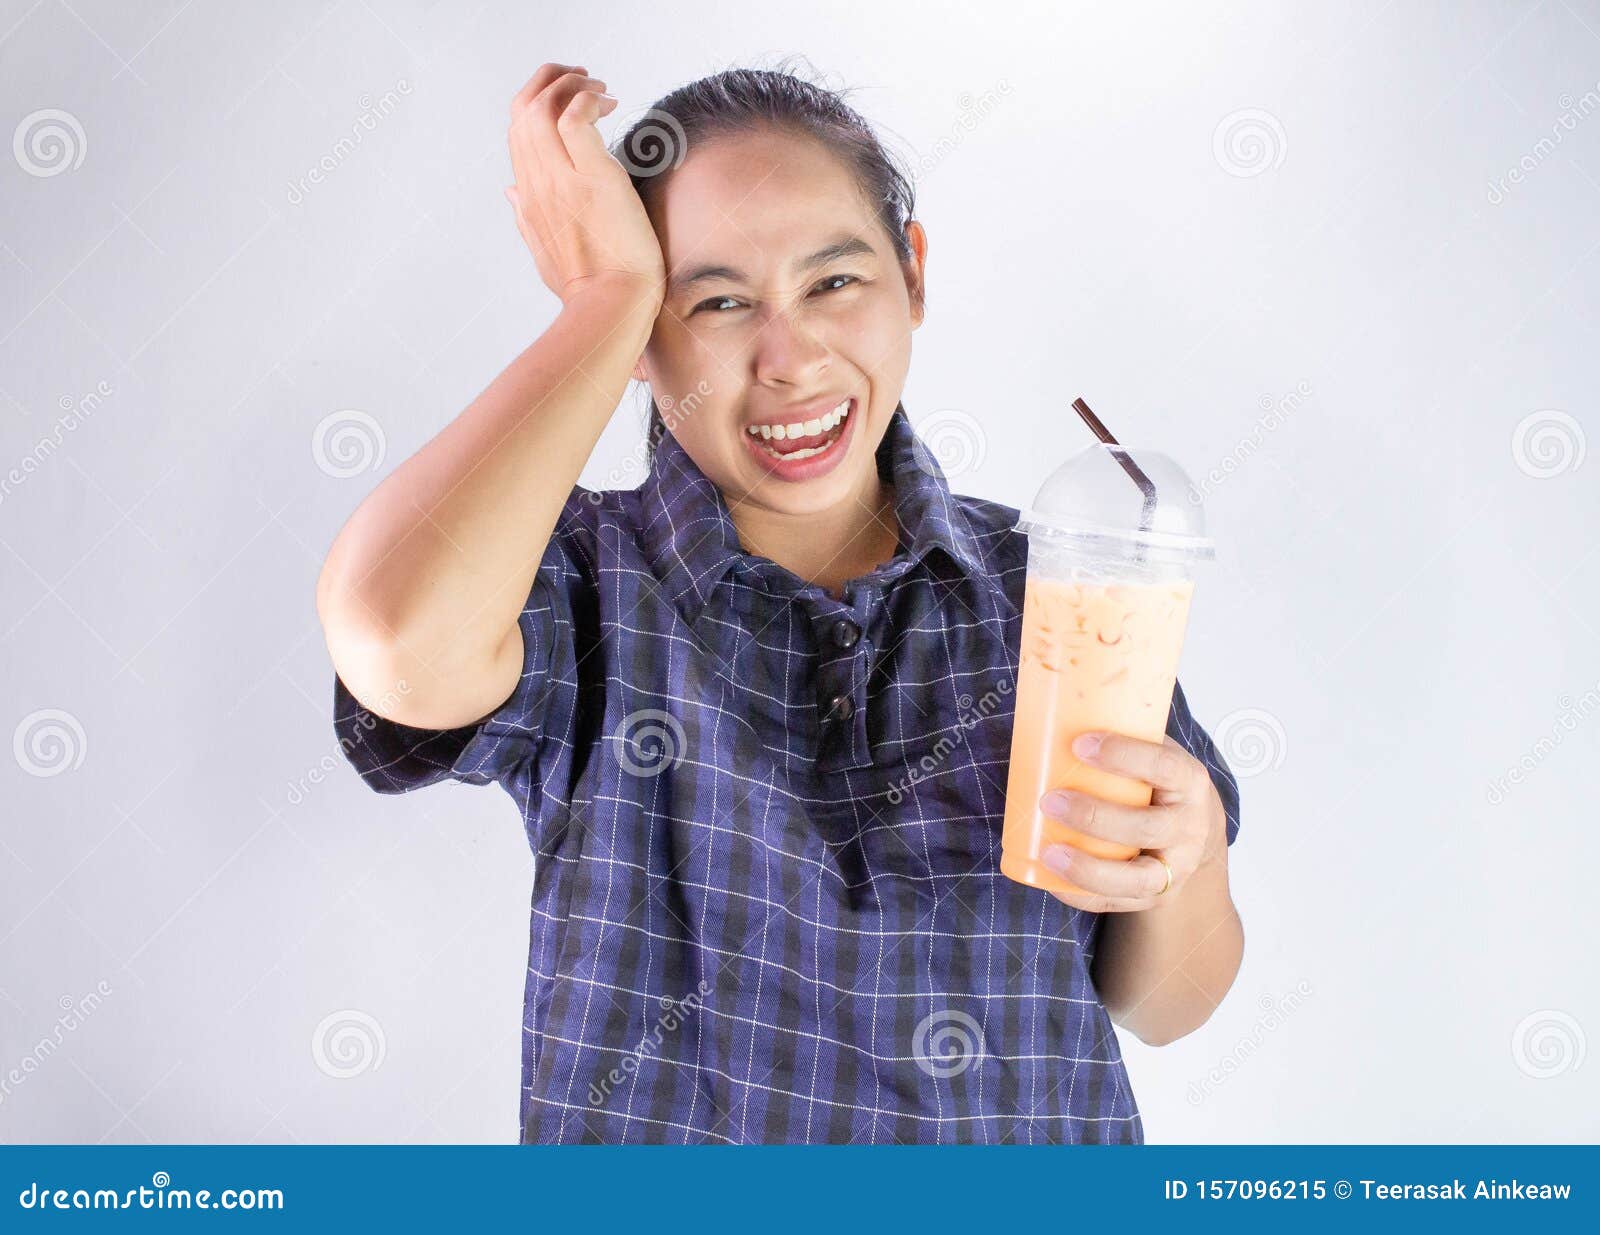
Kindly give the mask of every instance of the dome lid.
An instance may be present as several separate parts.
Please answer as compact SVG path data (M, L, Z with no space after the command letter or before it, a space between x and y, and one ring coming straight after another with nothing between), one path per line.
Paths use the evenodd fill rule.
M1031 506L1022 512L1017 527L1029 535L1050 541L1086 543L1102 550L1123 546L1130 552L1205 561L1214 557L1214 543L1206 533L1201 495L1182 468L1166 454L1138 447L1093 443L1071 456L1047 478Z

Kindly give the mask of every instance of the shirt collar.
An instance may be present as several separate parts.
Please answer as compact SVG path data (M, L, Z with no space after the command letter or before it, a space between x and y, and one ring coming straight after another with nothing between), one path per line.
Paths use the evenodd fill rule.
M642 542L668 595L691 623L696 619L715 588L737 561L760 561L743 550L725 498L670 433L662 433L649 474L640 489ZM880 476L893 481L900 532L912 558L925 561L934 550L942 550L961 571L976 577L988 574L980 544L933 454L916 436L902 403L896 407L876 455Z

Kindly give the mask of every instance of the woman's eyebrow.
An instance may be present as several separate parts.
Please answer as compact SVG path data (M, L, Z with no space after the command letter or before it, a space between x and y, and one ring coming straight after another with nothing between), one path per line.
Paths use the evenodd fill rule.
M808 256L797 259L791 266L797 273L812 270L844 257L874 255L875 251L869 242L856 235L843 235ZM700 264L673 276L669 281L672 292L681 292L696 284L715 280L744 281L748 278L742 271L726 265Z

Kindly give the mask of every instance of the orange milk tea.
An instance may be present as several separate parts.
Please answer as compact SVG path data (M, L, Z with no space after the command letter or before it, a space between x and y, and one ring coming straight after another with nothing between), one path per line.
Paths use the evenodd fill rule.
M1136 806L1149 805L1151 786L1084 765L1070 749L1075 738L1087 731L1114 732L1158 743L1164 738L1194 582L1181 578L1163 582L1078 582L1030 575L1026 580L1014 727L1003 826L1001 872L1016 881L1053 891L1075 892L1079 889L1039 861L1045 845L1067 841L1096 855L1116 859L1132 858L1139 850L1079 833L1042 814L1039 798L1052 789L1077 789L1110 801Z

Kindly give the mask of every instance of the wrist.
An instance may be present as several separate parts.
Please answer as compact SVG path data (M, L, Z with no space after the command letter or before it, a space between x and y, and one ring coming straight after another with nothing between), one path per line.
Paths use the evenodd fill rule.
M664 289L660 279L627 272L606 272L577 280L568 286L562 299L565 308L582 307L629 316L643 316L653 321L662 306Z
M559 317L569 323L576 337L589 340L594 363L617 361L626 370L631 370L645 350L653 333L659 310L657 301L638 285L594 284L564 301Z

